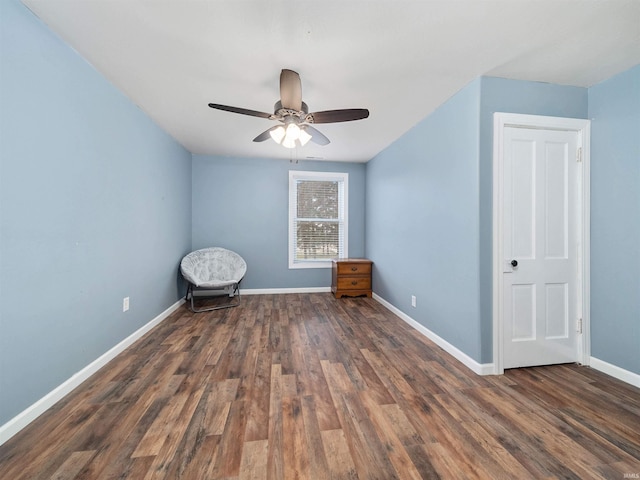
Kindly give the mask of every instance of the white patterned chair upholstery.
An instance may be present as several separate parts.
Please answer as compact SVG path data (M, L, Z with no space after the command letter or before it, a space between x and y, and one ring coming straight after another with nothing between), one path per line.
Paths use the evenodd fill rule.
M190 253L183 258L180 265L181 272L188 284L185 300L190 302L191 310L195 312L203 312L237 306L240 302L240 296L239 285L245 274L247 269L246 263L242 257L235 252L219 247L213 247L197 250ZM237 297L237 300L226 304L205 308L196 309L194 305L194 290L225 290L229 297Z

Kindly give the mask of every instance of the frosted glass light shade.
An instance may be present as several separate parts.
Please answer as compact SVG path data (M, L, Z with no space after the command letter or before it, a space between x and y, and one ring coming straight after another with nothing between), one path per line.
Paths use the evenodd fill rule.
M286 131L286 137L294 141L298 139L300 134L300 130L299 126L294 123L291 123L287 126Z
M299 139L300 143L302 146L306 145L311 138L312 138L311 135L308 134L305 129L300 129Z
M288 136L286 136L282 142L281 145L285 147L286 148L294 148L296 145L296 140L291 138Z
M283 126L278 126L277 128L273 129L269 132L271 137L276 143L281 144L286 134L285 129Z

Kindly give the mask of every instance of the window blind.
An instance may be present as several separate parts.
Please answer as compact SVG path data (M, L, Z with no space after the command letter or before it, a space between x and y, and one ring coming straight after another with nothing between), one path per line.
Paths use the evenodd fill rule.
M331 174L323 178L320 172L312 176L307 175L314 172L298 172L301 174L290 181L290 222L291 241L290 263L311 262L326 262L332 259L346 256L346 241L345 187L344 174L336 178Z

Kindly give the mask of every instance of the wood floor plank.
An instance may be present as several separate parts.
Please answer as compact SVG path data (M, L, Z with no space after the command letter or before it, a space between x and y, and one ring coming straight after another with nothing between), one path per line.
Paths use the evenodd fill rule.
M51 477L51 480L67 480L74 479L76 476L96 453L95 451L77 451L72 453L54 473Z
M413 463L423 479L436 480L443 478L434 466L427 450L430 447L425 444L417 444L413 445L404 446Z
M36 476L35 472L42 472L47 467L43 464L23 463L20 459L29 458L48 458L53 461L57 458L59 466L67 459L58 453L63 447L68 435L75 435L80 425L89 420L100 409L100 405L80 403L76 405L69 404L66 409L62 409L66 418L64 423L60 421L60 412L56 412L56 415L48 415L46 411L38 420L38 424L30 423L17 437L24 436L31 440L23 442L18 442L12 439L0 447L0 478L29 478L29 475ZM41 442L42 431L50 433L50 442Z
M377 435L371 420L367 415L356 388L350 382L350 378L343 364L332 364L328 362L323 362L323 366L335 406L348 443L352 458L359 472L363 472L365 478L380 479L398 479L399 477L385 451L385 447Z
M127 459L116 465L112 465L113 468L101 473L99 476L87 476L86 470L82 472L73 480L86 480L96 478L99 480L135 479L143 479L148 472L154 459L153 457L138 457L140 458Z
M494 471L498 473L503 472L507 474L509 478L529 478L531 474L499 441L489 425L485 422L485 418L478 414L475 408L471 408L466 396L459 391L456 395L437 395L433 399L440 403L454 418L458 418L461 434L467 434L480 448L478 455L486 455L495 461L496 467Z
M418 395L409 383L405 379L401 372L395 371L395 369L385 369L386 357L378 352L374 353L367 350L362 350L363 354L376 371L397 404L403 409L412 414L407 416L415 430L419 432L422 437L426 442L433 443L437 441L434 435L440 427L433 423L433 419L430 413L431 409L430 405L432 401L431 396L426 397Z
M183 412L182 419L185 423L184 432L180 434L182 440L171 442L172 435L166 442L168 448L172 442L175 446L173 450L160 453L167 458L167 453L173 453L175 460L169 462L165 469L166 473L163 477L176 479L183 478L193 478L189 476L196 472L200 476L195 478L203 478L209 463L205 459L204 463L200 452L207 451L206 442L219 437L214 435L206 435L207 402L210 391L205 389L201 395L189 400L195 407L191 407L187 404ZM192 416L188 419L188 411L193 410ZM214 440L214 451L217 447L218 440ZM209 456L213 457L212 451Z
M267 440L269 427L268 420L268 415L264 414L269 410L269 388L271 369L271 356L265 352L257 356L255 363L255 368L253 376L248 383L247 399L248 403L247 412L247 424L245 434L245 441Z
M39 441L49 446L40 454L38 465L28 465L18 474L18 478L32 478L37 476L48 477L57 469L66 457L77 451L96 450L98 445L107 440L114 426L124 411L125 405L116 403L117 404L104 404L80 425L75 425L72 429L73 434L65 442L60 438L52 438L51 443Z
M602 476L603 478L610 479L622 478L625 479L631 479L640 478L640 468L636 461L622 461L620 462L616 462L599 467L598 471Z
M330 478L333 480L351 480L359 478L355 465L351 456L344 432L341 430L328 430L321 432L323 443L329 469L326 478Z
M248 441L243 444L242 458L239 475L239 480L266 480L267 476L268 440L264 440Z
M399 405L394 403L395 404L387 404L379 405L380 410L386 415L390 426L401 442L404 447L418 444L422 445L425 443L420 433L416 430L407 417L406 413Z
M304 432L304 422L302 414L302 407L299 397L283 397L283 431L290 433L283 438L284 466L284 479L311 478L310 473L310 465L309 452L306 436Z
M307 446L309 450L309 478L323 478L329 470L328 462L327 461L319 423L318 419L316 403L313 396L306 396L302 398L302 412Z
M466 472L469 477L478 478L496 478L504 474L504 470L495 456L491 455L489 451L485 450L483 442L478 442L465 428L464 424L457 419L451 412L455 407L449 402L440 403L443 397L435 397L432 407L432 413L440 425L447 425L447 428L440 428L437 433L438 444L444 447L449 452L449 456L453 458L457 467Z
M519 371L518 374L519 384L510 389L510 393L520 402L531 402L530 408L551 423L567 437L578 443L585 449L598 457L599 463L606 464L621 459L621 453L620 445L626 444L621 436L608 445L601 443L602 437L607 435L607 430L611 428L611 424L605 421L601 423L602 427L591 428L592 417L585 417L585 421L574 418L576 410L572 405L571 397L563 396L561 400L557 401L556 388L542 391L540 389L522 388L523 385L532 385L528 383L534 378L530 372ZM543 405L558 405L557 408L551 408L539 409L540 402L544 402ZM631 443L640 444L640 432L636 441ZM628 445L623 451L633 446Z
M367 391L360 393L360 397L375 430L379 438L384 439L384 446L388 457L396 472L402 472L401 479L416 480L420 480L421 476L397 434L393 426L380 407L372 398Z
M201 431L193 437L185 437L182 451L179 447L178 452L184 452L176 457L176 461L173 461L164 478L177 480L182 479L188 480L195 479L205 479L212 468L212 464L217 453L217 449L220 441L220 435L202 435ZM154 457L143 457L152 461ZM140 477L126 477L129 478L142 478ZM151 461L148 467L151 468Z
M565 365L509 370L502 376L479 377L371 298L335 298L330 294L244 295L240 307L197 314L182 307L0 448L0 478L14 480L73 479L78 480L155 479L159 480L282 479L511 479L603 479L632 478L640 471L640 390L587 367Z
M221 436L212 467L207 476L211 478L222 478L238 476L240 467L241 457L242 450L237 447L243 444L246 418L246 404L244 400L235 400L231 404L225 427Z
M270 387L270 401L268 414L269 418L267 478L273 480L284 478L284 443L283 420L282 387L282 368L281 364L273 364L271 368Z
M316 409L316 416L321 430L330 430L340 428L338 417L334 408L326 380L322 369L320 357L315 349L309 348L304 348L302 361L306 364L309 377L308 383L311 397L313 396ZM311 345L309 337L304 332L305 345Z
M578 480L582 478L567 465L573 461L565 452L574 451L569 448L565 450L558 450L557 439L556 435L549 435L544 433L547 426L541 427L538 423L540 418L532 418L527 406L516 400L515 396L510 397L507 403L495 389L488 389L474 389L472 395L476 394L485 401L484 406L491 405L501 416L504 422L509 425L512 439L521 438L518 443L511 441L507 445L518 450L525 449L527 457L538 460L534 468L527 460L526 464L530 469L535 468L536 476L559 476L563 478ZM524 464L524 457L519 457L519 461ZM544 453L535 455L535 451Z
M171 398L167 403L151 425L133 453L132 458L157 455L166 440L169 433L181 412L188 397L187 395L179 395ZM182 382L183 376L178 376Z
M151 396L149 397L144 396L129 405L125 414L117 420L126 427L117 429L117 438L112 441L107 441L98 449L97 453L85 467L77 477L84 479L107 478L117 478L121 472L126 472L133 467L138 471L146 462L134 462L131 455L157 416L162 410L166 404L168 398ZM152 457L140 457L152 460ZM177 389L177 386L172 386L171 389Z

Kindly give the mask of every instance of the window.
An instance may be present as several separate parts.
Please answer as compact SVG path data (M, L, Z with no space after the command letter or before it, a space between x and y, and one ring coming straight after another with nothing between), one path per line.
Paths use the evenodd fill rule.
M289 268L326 268L331 266L330 259L347 257L348 233L347 221L348 173L289 171Z

